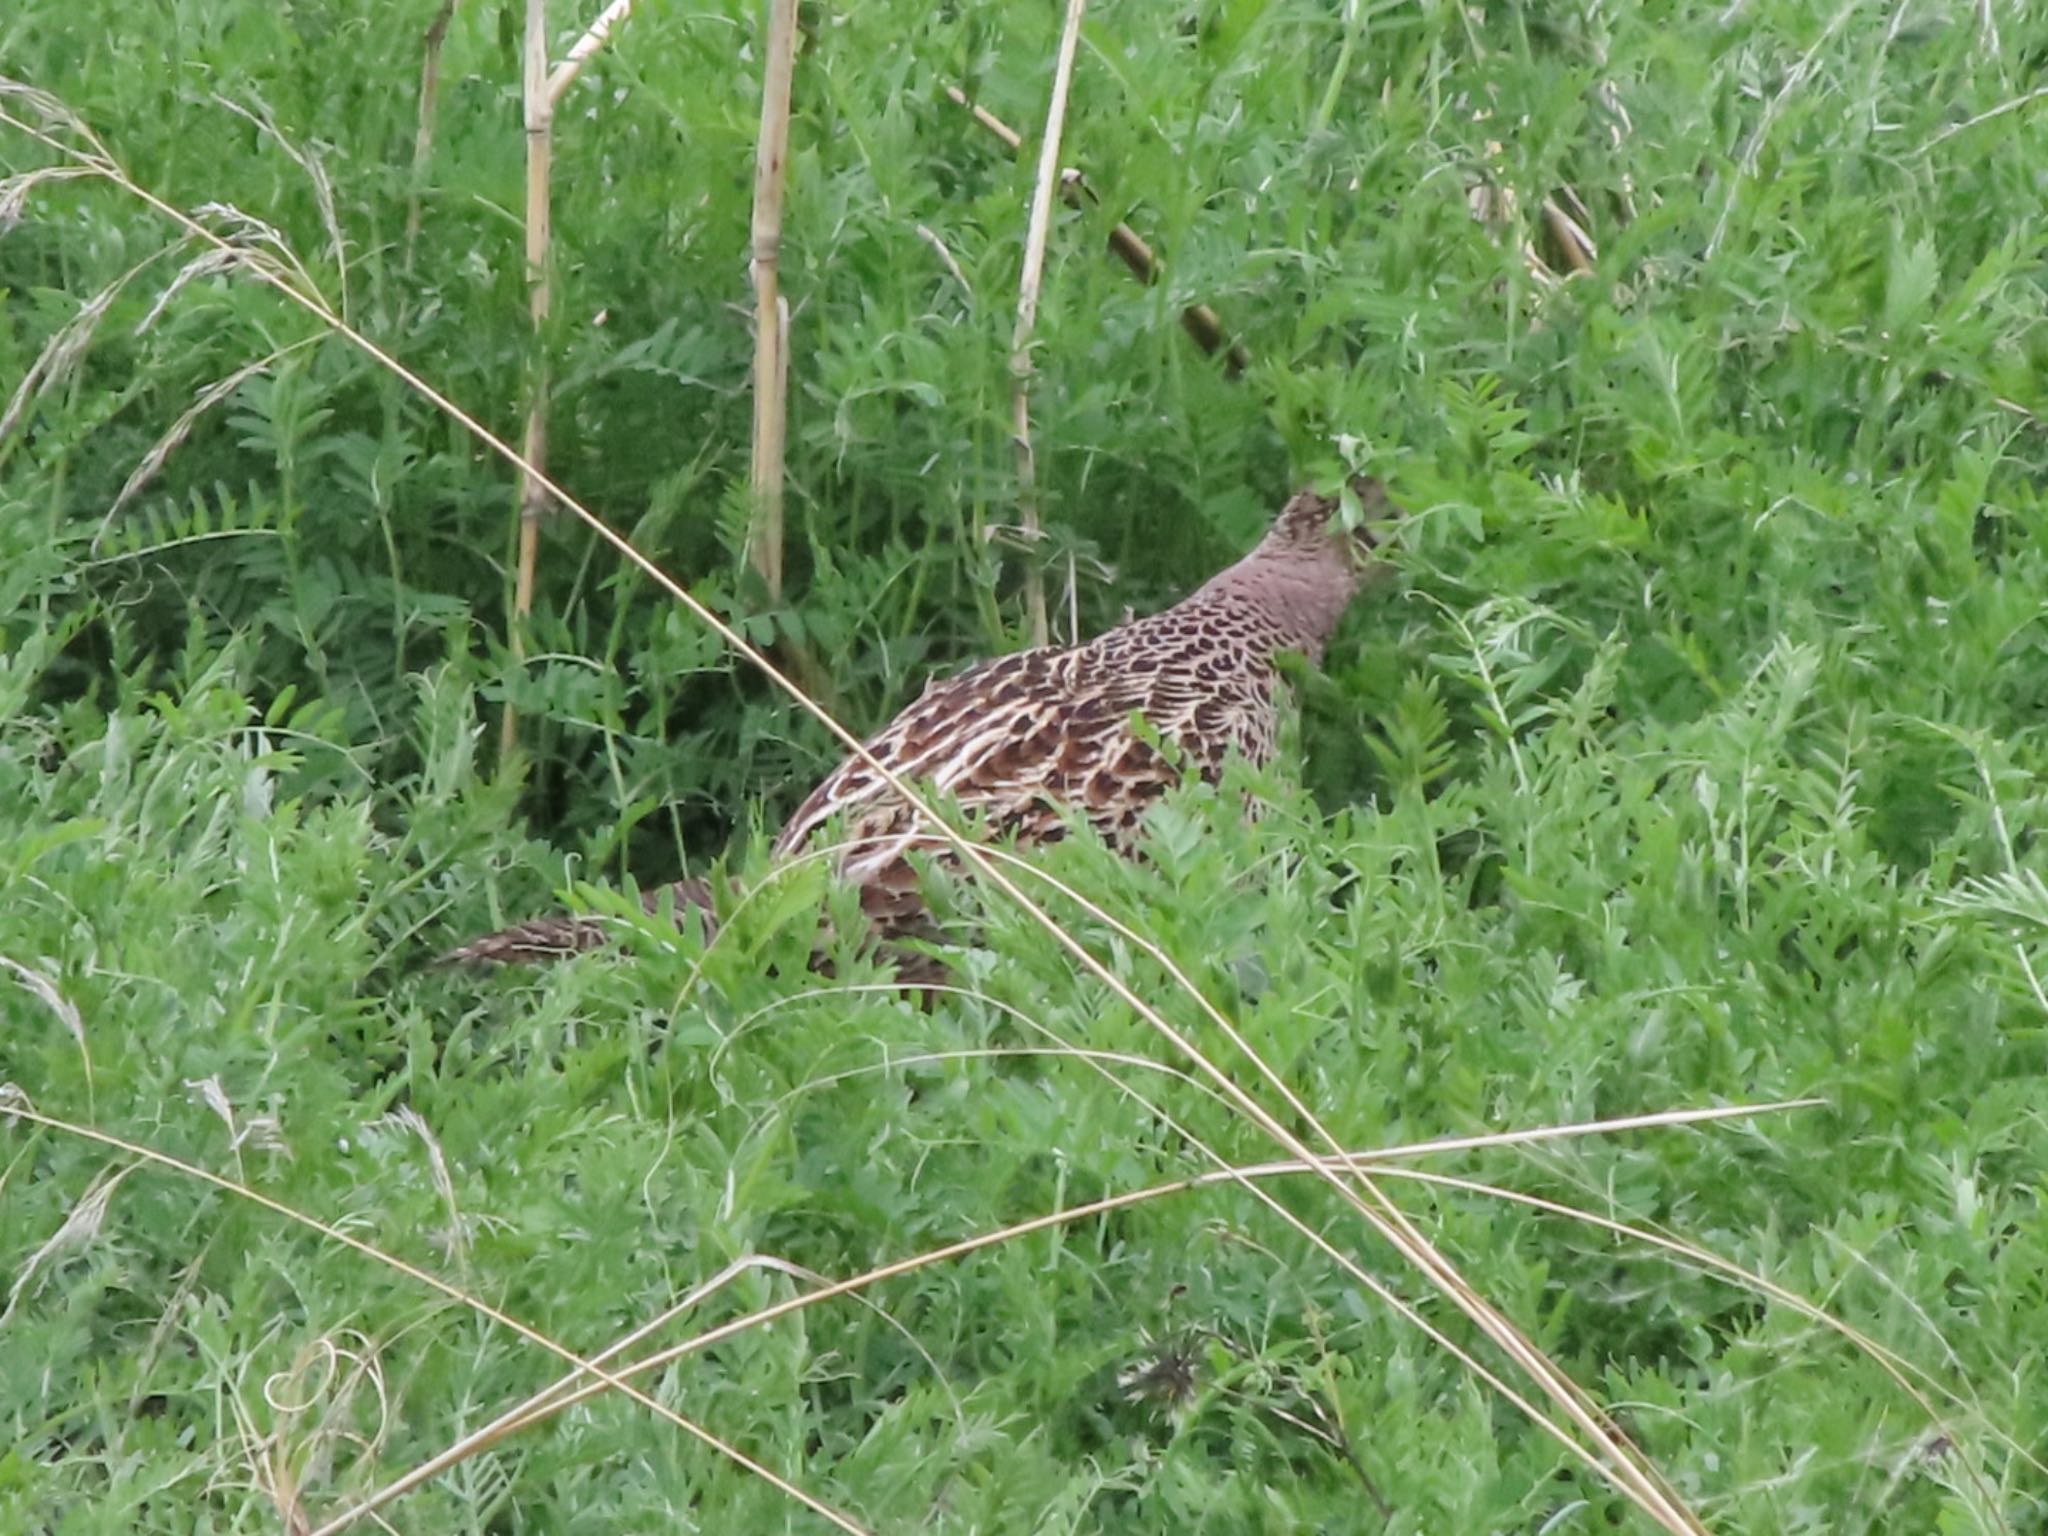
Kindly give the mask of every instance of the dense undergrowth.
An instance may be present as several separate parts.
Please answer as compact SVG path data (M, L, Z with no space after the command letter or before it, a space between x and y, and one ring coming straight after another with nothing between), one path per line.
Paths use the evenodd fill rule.
M1043 560L1065 628L1166 601L1247 544L1291 481L1363 456L1413 509L1399 583L1347 623L1278 772L1164 807L1142 867L1075 839L1033 863L1162 947L1351 1149L1715 1103L1821 1100L1759 1119L1441 1155L1414 1164L1674 1234L1772 1278L1915 1364L1937 1421L1862 1351L1796 1309L1577 1219L1463 1188L1390 1186L1471 1280L1604 1401L1716 1532L2039 1532L2048 1520L2048 1000L2045 295L2040 15L2007 6L1268 4L1097 12L1081 59L1069 146L1103 198L1058 226L1039 339L1038 453L1052 535L1033 557L1011 543L1008 349L1029 172L944 99L955 80L1020 127L1040 117L1057 8L869 5L804 13L785 280L793 304L790 595L774 608L738 559L748 447L745 261L756 84L752 12L648 9L571 97L558 170L551 464L558 478L759 642L807 647L856 729L882 721L935 669L1020 642L1020 561ZM661 1340L1010 1222L1276 1153L1107 989L1009 906L959 891L956 986L920 1007L844 947L829 981L805 969L821 920L851 912L815 864L771 869L760 839L836 754L828 737L566 518L548 530L527 660L506 645L513 489L502 467L387 373L250 280L200 271L165 219L103 180L43 181L0 235L0 387L23 385L0 462L0 1092L50 1118L0 1132L0 1528L70 1533L314 1529L555 1377L562 1362L414 1275L78 1126L185 1159L428 1272L587 1356L752 1255ZM1234 1184L1180 1192L954 1257L728 1338L645 1379L646 1389L872 1530L1568 1532L1638 1524L1617 1495ZM413 178L419 13L189 0L141 10L27 0L0 18L0 73L60 96L168 204L229 206L274 228L349 320L508 435L532 364L520 256L516 6L456 14L431 161ZM383 1512L399 1531L813 1530L820 1518L643 1407L611 1394L468 1458ZM503 978L423 971L425 957L588 879L577 899L619 915L629 955ZM720 860L756 890L708 948L599 888ZM1048 906L1243 1081L1255 1080L1144 949L1048 885ZM1519 253L1543 195L1570 185L1594 220L1595 270L1552 286ZM1331 1195L1298 1177L1271 1192L1406 1295L1426 1291ZM1175 325L1189 301L1214 304L1253 358L1234 381ZM1160 247L1167 279L1144 290L1101 251L1120 217ZM121 489L203 390L268 357L190 426L137 496ZM60 163L9 94L0 175ZM1518 193L1505 231L1472 215L1482 179ZM65 368L47 348L105 297ZM522 711L522 751L494 752L505 703Z

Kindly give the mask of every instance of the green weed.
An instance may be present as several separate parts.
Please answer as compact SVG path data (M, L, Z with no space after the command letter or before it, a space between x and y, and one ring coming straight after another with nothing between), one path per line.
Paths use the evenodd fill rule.
M947 101L951 83L1020 128L1040 120L1057 8L860 6L804 13L783 282L792 304L789 596L773 607L744 567L753 11L637 12L568 101L557 144L555 314L532 339L520 263L517 8L457 8L431 157L412 172L421 15L201 0L136 10L25 0L0 21L0 73L58 97L154 196L303 279L367 335L507 435L544 349L554 475L758 644L808 647L856 730L884 721L934 669L1020 642L1023 562L1042 561L1061 633L1165 602L1243 547L1293 479L1366 463L1412 508L1400 588L1355 615L1304 696L1294 762L1163 806L1143 866L1075 838L1014 877L1244 1085L1258 1080L1172 978L1191 979L1347 1149L1719 1104L1819 1099L1794 1113L1440 1153L1411 1166L1524 1197L1388 1175L1385 1187L1470 1282L1600 1400L1715 1532L2030 1532L2048 1518L2045 768L2047 555L2042 20L2026 8L1225 3L1093 14L1067 144L1102 200L1060 216L1037 330L1034 416L1047 541L1013 541L1008 348L1030 170ZM481 1446L464 1440L569 1369L484 1307L585 1360L684 1305L629 1354L691 1346L634 1385L868 1530L1572 1532L1647 1521L1315 1245L1328 1240L1498 1369L1501 1360L1313 1178L1259 1181L1307 1234L1211 1168L1271 1162L1273 1142L1012 903L960 889L955 982L921 1010L846 940L853 909L816 863L771 868L761 843L839 748L572 519L550 520L524 661L506 645L515 486L500 464L387 371L74 159L46 101L0 94L0 1093L15 1116L0 1146L0 1527L42 1532L317 1530L419 1467L437 1470L384 1514L400 1530L822 1529L786 1491L615 1388ZM570 890L620 923L624 955L486 979L422 971L431 953ZM708 946L617 893L718 859L750 893ZM1852 1326L1865 1349L1783 1298L1529 1197L1698 1244ZM1210 303L1252 360L1242 379L1188 345L1178 314ZM1598 253L1571 281L1544 198L1582 208ZM1102 251L1122 219L1166 259L1146 288ZM1101 1209L947 1258L921 1255L1095 1201ZM829 981L806 968L822 925L840 935ZM523 720L519 754L490 750L505 704ZM902 1260L853 1296L804 1296Z

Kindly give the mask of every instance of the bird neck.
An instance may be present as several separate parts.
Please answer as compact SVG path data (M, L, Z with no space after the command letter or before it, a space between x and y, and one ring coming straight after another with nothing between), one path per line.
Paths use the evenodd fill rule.
M1316 663L1357 589L1358 578L1338 555L1261 548L1219 573L1193 595L1188 605L1231 611L1251 619L1273 650L1299 650Z

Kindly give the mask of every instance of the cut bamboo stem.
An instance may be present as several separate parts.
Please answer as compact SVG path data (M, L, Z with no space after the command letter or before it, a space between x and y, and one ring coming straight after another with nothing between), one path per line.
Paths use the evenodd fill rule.
M1234 378L1242 374L1251 362L1246 348L1239 342L1229 342L1226 350L1227 333L1215 309L1198 302L1183 308L1180 318L1183 328L1207 355L1224 354L1227 376ZM1118 222L1108 236L1108 246L1142 284L1149 286L1158 281L1164 268L1147 242L1127 223ZM1024 143L1020 134L953 85L945 87L947 96L1014 152L1021 152ZM1061 175L1061 193L1068 205L1077 208L1096 198L1085 177L1070 168Z
M1086 0L1068 0L1055 69L1028 225L1011 362L1013 379L1012 413L1019 485L1019 515L1027 547L1025 591L1030 638L1035 647L1049 642L1049 625L1042 567L1035 547L1043 535L1030 422L1031 345L1041 290L1054 199L1061 187L1060 149Z
M635 0L612 0L569 49L562 64L556 67L549 76L546 89L549 106L555 108L592 57L608 42L613 31L630 16Z
M523 100L527 151L525 257L534 340L528 407L523 436L519 500L519 537L510 643L515 663L524 662L526 629L533 605L540 519L549 501L545 487L548 372L542 335L550 312L551 178L553 105L548 93L547 21L546 0L527 0L523 64ZM501 752L510 753L517 740L517 709L508 700L502 720Z
M761 578L772 603L780 600L783 583L784 460L786 437L787 309L779 290L779 266L785 197L791 92L797 28L797 0L771 0L768 18L751 233L750 269L755 293L754 408L750 481L753 503L746 556Z

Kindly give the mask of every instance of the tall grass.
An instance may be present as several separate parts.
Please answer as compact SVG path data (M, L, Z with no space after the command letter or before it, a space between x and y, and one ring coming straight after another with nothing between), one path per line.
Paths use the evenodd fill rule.
M2029 19L1771 6L1626 16L1291 6L1091 19L1066 134L1105 200L1051 226L1033 389L1040 570L1069 570L1060 629L1162 599L1241 546L1291 476L1369 463L1413 506L1406 593L1357 621L1304 692L1299 769L1164 807L1143 868L1078 844L1002 871L1055 920L963 891L960 985L917 1012L849 949L825 986L804 965L820 928L853 929L816 861L770 871L751 837L839 748L600 542L546 530L528 655L500 643L512 593L503 472L368 346L510 429L531 353L518 251L515 59L483 13L455 12L420 184L419 36L203 0L95 32L50 5L2 22L8 72L62 97L7 96L0 154L24 215L1 244L0 370L19 382L0 446L0 814L7 817L0 1071L21 1110L5 1169L10 1518L93 1530L329 1526L403 1486L400 1523L777 1526L805 1518L766 1470L851 1528L1353 1524L1382 1492L1394 1530L1592 1527L1624 1504L1447 1353L1485 1346L1347 1213L1341 1165L1261 1206L1246 1180L1279 1136L1296 1155L1713 1102L1818 1097L1823 1107L1753 1122L1477 1150L1470 1185L1376 1186L1470 1290L1614 1410L1675 1530L2022 1530L2040 1518L2041 1138L2040 744L2040 187L2007 125L2031 120ZM1016 640L1028 605L985 532L1010 520L1013 292L1030 177L944 96L956 84L1001 120L1040 121L1057 16L806 14L793 88L781 284L793 312L786 591L748 568L747 182L760 89L752 15L636 15L632 48L592 59L557 147L550 472L756 644L826 657L847 724L879 720L933 667ZM483 987L410 973L412 959L588 874L653 879L724 850L753 894L708 947L594 885L634 956ZM682 1336L638 1408L614 1392L488 1444L464 1433L545 1387L553 1370L478 1303L586 1363ZM1245 378L1177 332L1198 301L1243 329ZM1120 223L1165 253L1165 282L1142 289L1100 254ZM77 169L77 110L159 208ZM513 703L532 726L523 756L479 755L484 705ZM1765 1279L1746 1291L1675 1262L1663 1228ZM246 279L258 270L319 299L311 313ZM1274 1076L1264 1085L1220 1035L1229 1020ZM871 1310L804 1298L857 1277ZM1195 1065L1147 1066L1170 1025Z

